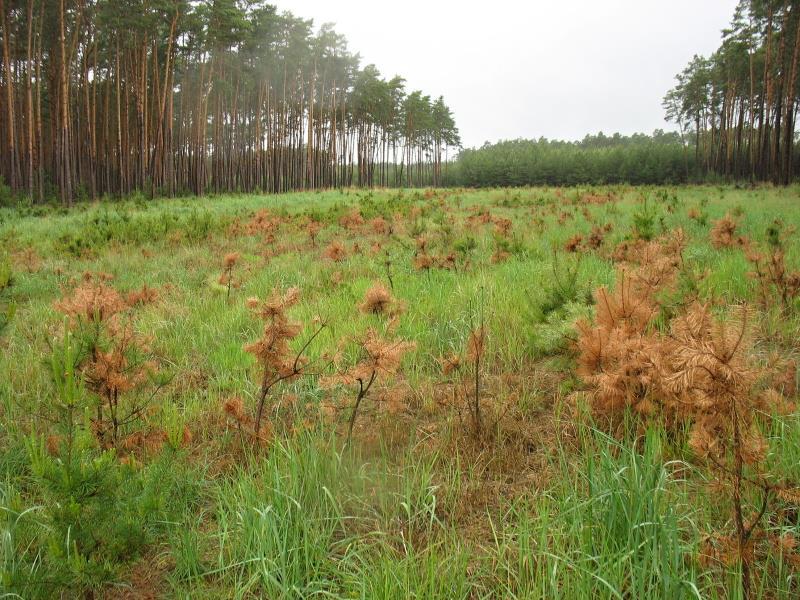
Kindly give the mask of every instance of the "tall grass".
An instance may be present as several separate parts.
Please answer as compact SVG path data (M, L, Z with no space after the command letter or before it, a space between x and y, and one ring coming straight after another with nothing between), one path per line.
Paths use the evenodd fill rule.
M524 246L499 265L489 262L495 246L490 229L471 232L470 270L417 272L413 267L413 239L391 241L393 295L408 304L395 335L418 343L402 373L413 395L408 413L364 423L367 433L394 432L396 437L342 451L333 424L317 418L303 433L277 436L269 450L252 456L229 449L216 421L222 399L235 395L252 399L259 375L243 345L259 335L258 325L247 314L243 299L298 285L304 299L293 314L304 323L319 315L330 324L308 356L313 362L340 339L363 331L377 320L354 309L375 279L388 284L382 255L352 253L335 265L320 258L323 247L340 236L350 251L356 239L343 237L337 219L361 203L365 217L426 208L413 225L437 235L446 229L446 213L418 192L335 193L243 196L157 202L145 207L123 203L110 210L87 206L66 214L2 213L0 240L12 255L31 246L41 256L41 268L28 270L15 263L14 301L18 309L0 344L0 592L31 598L52 598L41 495L35 488L22 442L51 391L40 361L57 324L51 303L85 271L109 272L122 292L148 285L159 288L160 302L139 311L141 330L153 335L153 350L177 376L160 401L169 407L153 419L185 420L198 442L161 465L140 465L125 475L150 488L167 488L147 523L148 545L112 568L114 580L126 586L135 567L154 577L154 596L190 598L615 598L739 598L736 569L702 570L696 559L700 539L728 522L728 506L705 488L701 477L675 458L689 455L673 438L653 429L637 440L617 441L592 428L578 428L578 435L540 429L552 410L567 414L562 392L573 385L569 338L574 318L593 310L579 295L543 316L553 271L553 249L597 224L612 223L607 250L632 233L639 194L656 195L657 188L609 187L621 201L589 208L591 223L579 209L564 225L558 223L561 202L553 189L454 191L447 199L462 220L473 205L510 219ZM655 232L683 227L690 240L683 259L710 275L700 283L701 295L724 301L753 300L748 263L737 250L715 250L708 242L709 224L741 204L741 233L761 242L774 218L800 224L797 188L774 190L695 187L672 190L680 200L675 213L656 203ZM471 306L481 294L488 304L487 378L509 375L530 379L513 412L529 449L510 456L502 445L461 449L446 412L425 421L438 407L432 396L441 373L438 358L460 350L469 331ZM265 257L264 241L257 236L228 236L227 225L263 207L280 214L309 214L324 224L315 247ZM800 419L787 415L773 422L769 470L800 480ZM792 599L799 586L788 557L775 556L766 564L753 590L756 598ZM613 282L613 266L606 252L584 258L577 280L579 292ZM236 270L242 284L227 303L217 281L221 256L234 250L242 255ZM313 380L286 384L310 413L326 397ZM781 336L782 352L793 352L797 318L768 325ZM546 477L527 471L526 453L545 455ZM286 228L278 243L303 245L307 234ZM799 535L798 522L787 517L769 531ZM82 254L81 244L94 244L91 223L101 223L102 244ZM708 213L708 225L689 219L685 210L696 205ZM787 261L796 261L800 246L794 238L787 243ZM543 227L531 227L534 207L543 215ZM182 223L195 227L191 236L175 234ZM484 467L506 461L508 474ZM333 270L344 272L339 284L330 283ZM454 435L451 445L430 443ZM506 387L486 390L499 397Z

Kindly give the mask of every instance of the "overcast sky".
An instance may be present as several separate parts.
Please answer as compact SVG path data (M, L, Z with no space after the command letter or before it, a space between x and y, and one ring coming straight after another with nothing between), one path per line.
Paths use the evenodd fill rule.
M729 24L737 0L440 0L275 0L278 8L315 21L315 27L330 21L348 40L350 49L360 53L364 64L374 63L384 76L402 75L409 89L420 89L433 96L443 95L453 111L465 146L479 146L485 141L523 137L536 138L581 139L587 132L651 132L657 128L672 129L664 122L660 99L673 84L674 75L696 54L709 54L719 46L720 30Z

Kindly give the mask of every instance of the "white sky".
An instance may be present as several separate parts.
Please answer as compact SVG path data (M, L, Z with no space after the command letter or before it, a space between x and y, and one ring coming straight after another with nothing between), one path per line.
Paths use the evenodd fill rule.
M274 0L280 10L288 10L301 17L314 19L315 27L327 22L334 22L336 31L346 36L351 50L362 54L362 66L373 62L384 76L402 75L407 81L407 89L420 89L433 96L443 95L453 111L465 146L477 146L488 140L546 137L560 139L579 139L589 132L651 133L656 128L673 129L664 122L661 99L693 54L710 54L719 46L721 29L730 23L737 0L394 0Z

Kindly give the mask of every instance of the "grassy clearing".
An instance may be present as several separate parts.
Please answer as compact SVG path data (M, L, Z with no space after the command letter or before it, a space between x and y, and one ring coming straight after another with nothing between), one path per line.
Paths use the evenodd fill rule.
M351 598L739 598L737 566L703 565L696 555L705 537L731 527L730 505L675 431L632 424L616 438L567 398L583 385L574 372L575 319L592 314L591 290L615 282L613 250L623 239L683 229L687 235L683 269L702 276L687 279L724 314L729 303L756 302L758 292L742 248L713 248L708 235L714 222L730 212L740 234L765 245L777 218L786 232L800 224L800 189L619 188L333 192L81 206L70 212L0 210L0 265L8 265L10 284L0 290L0 308L15 306L0 334L0 530L3 591L25 598L96 593L103 597L280 598L332 597ZM143 412L120 428L123 441L141 430L164 433L156 449L104 448L90 428L97 400L88 383L76 392L85 411L71 417L81 431L68 464L63 445L51 451L64 396L54 388L51 356L64 338L65 320L53 304L80 285L84 273L110 275L109 285L124 294L147 286L157 291L158 300L135 307L135 330L146 336L165 383ZM250 412L259 395L260 370L242 346L257 339L264 327L246 308L246 299L297 286L301 301L287 312L305 327L290 346L296 352L310 336L315 316L328 324L305 354L318 373L280 383L267 399L268 444L252 444L222 404L237 397ZM359 338L370 326L387 337L414 342L395 377L380 377L361 407L350 446L344 440L355 394L353 386L319 386L319 378L335 370L330 356L341 349L337 364L357 363L357 349L339 340ZM459 397L459 379L442 373L442 358L462 353L480 317L488 330L482 373L482 401L488 432L476 441ZM790 481L800 480L800 420L791 414L764 420L770 438L769 470ZM758 356L796 357L798 324L795 308L779 315L769 308L758 313ZM759 558L753 597L792 598L798 593L792 549ZM405 307L396 321L358 309L373 282L380 280ZM610 224L598 247L577 254L564 250L572 238ZM774 535L796 536L798 520L788 505L767 526ZM790 234L784 240L787 265L800 265L800 243ZM225 255L238 252L230 289L220 280ZM343 261L325 258L334 241L345 248ZM155 388L151 381L130 396L147 401ZM356 208L364 222L346 226ZM319 233L309 235L309 220L319 223ZM421 256L431 259L431 267L419 269Z

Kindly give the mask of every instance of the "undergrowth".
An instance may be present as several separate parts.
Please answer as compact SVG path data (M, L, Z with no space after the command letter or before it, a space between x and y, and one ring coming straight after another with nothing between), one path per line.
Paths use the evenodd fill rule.
M309 598L793 598L797 595L800 426L795 406L798 388L798 261L796 189L738 190L610 187L570 189L355 191L171 201L118 203L110 208L80 205L73 211L2 209L0 272L0 586L10 598L96 597Z

